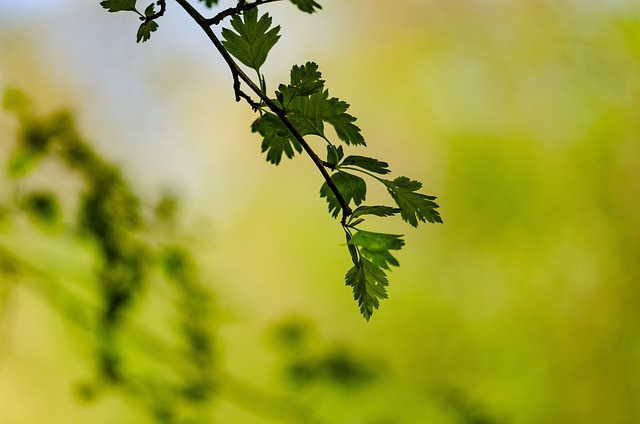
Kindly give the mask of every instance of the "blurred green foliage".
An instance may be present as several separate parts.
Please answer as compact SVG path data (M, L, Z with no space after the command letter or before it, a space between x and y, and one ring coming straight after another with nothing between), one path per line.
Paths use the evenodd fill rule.
M57 195L64 195L64 187L53 182L44 190L24 190L22 183L45 161L56 163L69 173L64 179L78 178L82 186L76 206L75 219L68 220L62 234L51 234L62 243L69 234L74 234L80 246L91 251L95 256L94 286L87 286L88 281L72 281L73 287L48 277L34 257L22 257L9 246L0 246L3 279L15 274L30 281L58 311L85 331L84 338L94 351L96 376L78 386L78 395L85 400L92 400L108 389L115 389L149 410L159 423L201 422L201 404L209 399L215 386L212 373L215 358L209 317L211 300L196 271L188 251L170 244L169 232L158 226L150 232L151 224L143 215L140 199L135 195L116 167L108 163L78 134L73 117L69 112L61 111L45 115L36 115L23 93L8 89L4 102L6 108L17 116L20 123L17 140L8 161L8 173L14 192L5 202L10 205L6 220L19 222L21 209L40 224L51 226L61 222L61 208ZM171 338L164 340L153 335L136 335L137 330L131 315L141 302L149 302L149 284L158 285L161 278L156 269L165 269L164 283L171 287L176 325ZM139 366L136 357L148 359L154 355L172 355L172 350L180 361L161 362L154 370ZM176 201L164 198L155 209L161 223L169 222ZM83 292L83 298L74 292Z
M402 149L387 160L408 167L440 195L448 224L411 237L414 248L397 256L404 268L394 272L395 283L385 312L366 326L354 318L351 302L341 301L346 289L324 284L340 275L346 259L324 252L336 242L321 213L311 227L297 216L272 187L282 181L257 169L241 169L257 187L236 222L220 219L227 226L204 236L216 240L215 256L206 251L204 265L221 277L216 286L237 314L211 320L213 328L223 327L213 344L216 360L259 387L276 392L291 392L329 422L378 424L423 423L640 423L640 213L639 135L640 12L635 1L581 1L448 2L420 1L382 2L360 14L364 0L324 6L355 13L348 26L324 27L326 37L350 28L352 38L326 56L321 66L342 92L347 88L372 145L394 144ZM17 253L40 252L34 258L61 292L72 277L93 288L95 258L62 242L50 250L42 248L40 239L20 225L11 199L3 196L0 241L1 313L5 328L0 345L24 356L2 368L0 415L44 418L56 423L102 419L106 422L147 423L147 419L112 401L111 391L89 384L104 400L80 411L60 405L59 389L65 375L88 373L76 362L51 362L47 358L83 337L39 334L58 328L21 296L28 318L7 324L18 289L32 284ZM277 406L225 375L216 379L217 389L207 413L219 422L249 424L302 420L286 412L293 402L286 395ZM371 357L375 378L352 390L320 380L297 387L286 372L297 357L316 364L335 347L335 339L347 342L349 358ZM169 302L156 300L167 286L153 282L149 307L130 308L126 317L149 318L159 332L175 329L178 321L161 319L161 312L174 316ZM151 346L152 356L135 355L135 367L155 370L183 356ZM211 122L213 115L231 116L216 108L200 116L187 101L184 113ZM75 317L84 317L56 296L49 296L56 309ZM302 310L307 318L271 323L271 317ZM128 332L127 352L148 340L137 332ZM151 249L158 263L177 243ZM318 206L311 201L295 205L311 216ZM269 336L269 349L261 338L265 327L284 334ZM59 196L63 221L72 217ZM363 38L362 26L380 30ZM80 297L95 307L98 295ZM216 188L211 179L202 182L210 190ZM58 259L68 249L74 258ZM287 226L278 227L286 210ZM297 186L286 178L295 197ZM36 401L46 412L31 407ZM25 338L33 344L18 345Z

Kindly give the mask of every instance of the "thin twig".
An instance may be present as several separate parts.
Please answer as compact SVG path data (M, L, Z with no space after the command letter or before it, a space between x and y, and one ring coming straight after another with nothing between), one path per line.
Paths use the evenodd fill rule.
M206 19L206 21L209 26L219 24L225 17L232 16L251 9L263 4L265 4L282 0L257 0L251 3L247 3L243 0L238 2L237 6L224 10L212 18L210 19Z

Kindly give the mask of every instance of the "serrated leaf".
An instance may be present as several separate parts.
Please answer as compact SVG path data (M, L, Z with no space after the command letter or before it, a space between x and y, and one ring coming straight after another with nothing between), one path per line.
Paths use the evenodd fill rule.
M346 112L349 106L346 102L341 101L336 98L329 98L328 90L314 93L310 96L298 96L293 98L288 109L287 115L296 128L300 131L302 135L307 135L311 134L320 136L326 139L324 132L324 122L330 123L334 127L339 138L348 145L366 145L358 127L352 123L357 119Z
M294 156L296 150L299 154L303 149L293 136L289 130L275 114L267 112L253 123L251 127L252 132L257 132L264 138L261 146L262 152L267 152L267 160L277 166L280 162L284 153L289 159Z
M348 223L348 224L350 227L354 227L365 221L365 219L363 218L358 218L360 219L352 220L350 219Z
M386 217L394 215L402 210L400 209L387 206L360 206L354 210L350 218L351 220L355 219L364 215L374 215L380 217Z
M322 9L322 8L319 4L312 0L291 0L292 3L298 7L301 11L309 13L314 13L316 8L318 9Z
M243 12L242 17L236 15L231 18L231 25L237 32L231 30L226 28L222 28L222 35L224 39L222 43L229 53L238 59L243 64L259 72L260 68L264 63L270 50L276 43L280 37L278 34L280 26L269 29L272 23L272 19L268 14L264 14L258 20L258 12L256 7Z
M291 101L287 112L287 116L296 129L304 136L309 135L315 135L320 136L326 139L324 132L323 116L326 99L328 95L327 90L323 93L315 93L310 96L300 97L296 97Z
M337 165L344 155L343 149L341 145L337 147L333 145L329 144L328 146L327 144L327 162L334 166L338 166Z
M360 204L366 199L366 182L360 177L343 172L337 172L330 177L347 203L351 203L353 201L356 206ZM326 182L322 186L320 190L321 197L326 197L328 203L328 207L333 217L337 217L341 210L341 206L338 200Z
M110 12L127 11L131 11L136 12L136 0L105 0L99 3L101 6Z
M216 5L218 4L218 0L199 0L200 2L204 2L206 7L210 8L214 5Z
M148 6L147 7L144 12L144 15L147 17L153 16L155 14L155 10L154 5L153 3Z
M325 81L321 79L321 74L318 70L318 65L312 62L308 62L302 66L293 65L290 74L290 85L281 84L276 94L276 98L281 102L283 108L287 109L292 99L298 96L309 96L323 89Z
M415 192L422 187L422 183L415 181L403 176L401 176L392 181L386 180L382 180L393 199L401 210L401 215L402 219L417 228L418 222L443 223L439 213L436 209L439 207L434 201L436 197Z
M323 119L334 127L338 138L348 145L366 145L363 137L361 133L360 128L353 124L357 119L345 112L349 108L349 104L336 98L331 98L326 102L325 109L328 112L323 115Z
M369 171L379 174L386 174L390 172L388 168L388 163L380 161L376 159L362 156L352 155L344 159L340 166L356 166Z
M345 276L346 285L353 287L354 300L356 300L363 316L368 322L374 310L379 308L379 300L388 298L386 290L386 286L388 286L388 281L386 275L382 269L376 266L366 258L360 258L359 263L350 269Z
M399 250L405 244L400 235L378 233L361 230L358 230L348 243L352 245L359 246L361 254L368 258L376 266L382 268L389 269L389 265L400 266L395 257L388 250Z
M149 21L141 24L139 28L137 33L137 37L136 42L145 42L150 39L151 33L157 30L158 24L154 21Z

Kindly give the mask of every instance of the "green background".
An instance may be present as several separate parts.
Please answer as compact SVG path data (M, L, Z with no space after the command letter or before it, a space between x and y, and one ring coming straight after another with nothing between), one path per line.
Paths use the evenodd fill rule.
M125 14L107 14L96 2L36 2L0 6L0 86L18 87L28 93L42 111L68 106L76 113L81 130L103 155L118 164L136 189L151 196L167 187L180 194L188 244L217 296L220 361L229 372L269 392L287 393L288 387L277 374L281 359L269 343L269 331L278 320L299 315L314 323L317 349L345 345L378 368L378 379L360 389L340 389L320 384L296 393L295 397L334 423L640 423L640 27L640 5L633 1L355 1L325 1L319 15L300 14L290 3L266 7L284 34L263 67L270 90L286 80L291 65L316 60L332 94L349 102L370 148L349 151L388 160L394 173L423 181L425 193L437 195L445 225L426 225L414 230L400 222L375 222L373 230L405 234L407 244L397 256L402 265L390 274L389 297L367 324L359 314L343 276L351 264L339 225L326 212L326 203L317 195L322 179L306 156L272 167L259 152L260 139L248 129L253 116L246 104L234 104L229 72L199 29L173 3L149 42L135 45L136 18ZM113 393L89 405L78 404L72 388L90 373L91 357L80 336L36 293L18 284L0 307L0 423L148 423L148 416ZM91 261L79 246L51 241L25 227L15 226L0 231L0 244L37 260L43 268L63 279L89 280ZM211 404L212 423L278 423L222 395ZM0 117L0 157L4 163L15 134L15 120L5 112ZM45 169L32 184L44 184L59 171ZM386 200L383 190L373 189L369 199ZM2 175L0 190L6 196L8 180Z

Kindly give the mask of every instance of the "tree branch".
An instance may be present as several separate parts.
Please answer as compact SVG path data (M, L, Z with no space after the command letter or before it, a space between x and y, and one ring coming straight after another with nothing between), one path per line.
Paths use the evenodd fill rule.
M236 7L229 8L219 13L211 19L206 20L209 26L219 24L225 17L232 16L251 9L260 5L282 0L257 0L252 3L247 3L243 0L241 0Z
M186 0L175 0L191 17L203 30L207 35L227 64L231 72L234 79L234 88L236 95L236 101L240 101L240 97L247 99L248 96L240 90L239 85L240 80L246 84L262 101L284 124L289 130L300 144L319 170L326 182L340 204L343 214L341 222L345 225L347 217L352 214L352 210L329 175L325 168L325 164L313 150L300 133L293 125L286 115L285 111L277 106L246 74L237 64L213 32L210 22L203 16ZM243 5L255 7L259 3L263 4L269 2L279 0L257 0L256 2ZM250 105L254 108L254 104L251 100Z
M166 10L166 0L159 0L155 3L160 7L160 10L154 14L150 16L147 17L143 16L140 17L140 20L145 22L145 23L159 18L163 16Z

